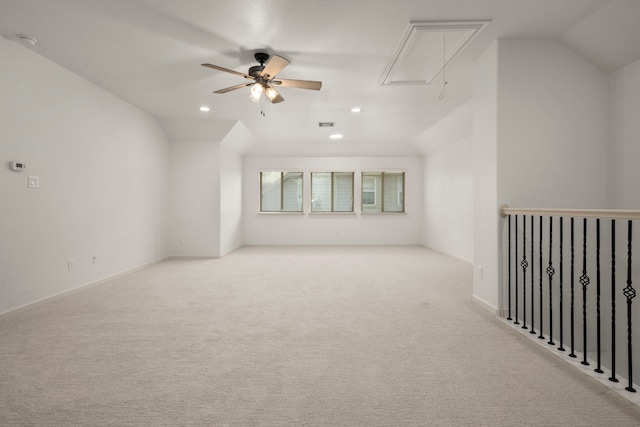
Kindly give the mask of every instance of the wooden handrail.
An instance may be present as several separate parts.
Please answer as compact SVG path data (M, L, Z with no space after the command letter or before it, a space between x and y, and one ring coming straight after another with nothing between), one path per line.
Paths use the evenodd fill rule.
M500 214L504 217L511 215L523 215L556 216L578 217L583 218L619 219L633 220L640 219L640 210L619 210L597 209L566 209L544 208L512 208L504 204L500 208Z

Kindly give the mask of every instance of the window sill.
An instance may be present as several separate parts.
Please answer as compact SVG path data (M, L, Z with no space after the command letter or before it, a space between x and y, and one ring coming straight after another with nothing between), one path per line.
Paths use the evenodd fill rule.
M268 215L266 216L275 215L304 215L304 212L300 211L301 212L292 212L288 211L280 212L265 212L259 211L258 214L261 215Z
M361 212L361 215L365 216L376 215L405 215L408 213L406 212Z
M353 212L310 212L309 214L314 216L318 215L322 216L323 215L354 215L357 213Z

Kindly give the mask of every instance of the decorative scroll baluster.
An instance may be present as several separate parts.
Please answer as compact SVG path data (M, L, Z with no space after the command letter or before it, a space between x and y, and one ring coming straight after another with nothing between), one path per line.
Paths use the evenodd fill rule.
M633 365L632 350L632 299L636 296L636 292L632 285L632 221L628 220L628 251L627 274L627 286L624 288L623 293L627 299L627 325L628 357L628 386L624 389L630 392L637 392L633 387L632 369Z
M601 312L600 305L601 289L600 254L600 220L599 217L596 221L596 312L597 342L597 368L593 370L598 373L602 373L604 372L601 368Z
M516 265L515 272L515 284L514 288L515 290L515 313L514 324L519 324L518 319L518 269ZM514 258L517 263L518 257L518 217L516 214L515 219L515 228L514 232L515 238L515 244L514 246L515 250L515 254Z
M628 383L624 390L636 393L633 382L633 300L637 294L632 282L632 218L640 218L637 212L623 213L616 211L597 216L591 211L570 210L565 213L570 220L570 261L570 290L569 313L570 357L575 358L576 322L576 276L582 288L582 342L583 356L580 363L586 366L592 365L588 355L591 350L596 352L593 362L598 364L593 371L604 374L603 369L612 369L608 381L621 382L616 376L618 345L622 351L624 344L617 339L617 323L619 299L616 288L616 218L628 220L627 253L627 275L626 284L622 291L627 303L627 343ZM531 215L530 236L530 249L527 245L527 215L522 214L522 235L519 236L518 215L509 214L508 225L508 315L507 319L537 335L539 339L545 339L544 330L545 304L544 297L543 272L548 276L548 345L554 345L554 299L557 305L558 351L569 351L565 347L564 319L565 313L564 218L557 209L552 210L534 209L540 221L536 224L536 215ZM603 301L602 287L601 232L608 233L601 230L601 218L611 218L611 288L611 323L610 360L606 354L603 366L602 329L602 303L606 314L606 300ZM576 272L576 246L575 220L572 213L583 219L582 242L582 272ZM588 304L590 279L587 270L594 268L588 262L595 262L596 277L595 302ZM549 216L548 233L548 262L543 265L543 216ZM595 320L596 326L595 349L588 350L589 324ZM595 242L588 243L588 217L595 218ZM552 215L558 215L556 229L558 252L558 263L553 262L554 228L554 219ZM558 293L554 298L553 280L559 264ZM530 269L530 307L528 306L527 269ZM535 330L535 316L539 316L539 331ZM595 253L589 253L588 244L595 246ZM538 292L536 296L536 273L539 277ZM519 272L522 268L522 286L519 282ZM530 326L526 315L530 308ZM523 238L520 249L518 238ZM605 336L605 353L608 347ZM540 307L535 307L537 297ZM537 257L540 264L534 265ZM518 293L522 292L522 302ZM515 215L515 222L510 217ZM538 247L536 252L536 237Z
M577 357L574 352L574 341L575 336L574 331L574 309L575 293L574 289L575 269L574 231L574 219L572 216L570 223L570 245L571 249L570 266L571 275L570 286L570 330L571 352L569 356L573 358Z
M558 348L559 351L565 351L565 348L563 346L563 318L564 314L563 285L563 217L560 217L559 220L560 227L559 248L560 263L559 284L559 301L560 299L559 308L560 312L559 319L559 328L560 344Z
M615 299L616 301L615 282L616 278L615 273L615 220L611 219L611 224L611 305L612 309L611 316L611 325L612 329L611 336L611 377L608 379L613 382L619 382L615 375L616 369L615 363L616 361L616 308Z
M555 270L552 264L552 231L553 219L551 216L549 219L549 262L546 271L548 275L549 283L549 338L548 345L554 345L553 338L553 327L552 304L552 278L555 273Z
M590 282L589 278L586 271L587 245L587 220L585 217L583 220L583 265L582 274L579 280L582 286L583 306L583 359L581 364L585 365L589 365L589 362L587 360L587 287Z
M526 325L526 271L528 263L526 256L526 215L523 215L523 241L522 245L523 253L523 258L521 262L521 266L523 270L523 285L522 289L523 293L523 324L522 329L528 329Z
M534 313L535 315L535 308L534 303L535 305L534 290L534 263L535 259L534 254L534 237L533 239L534 233L534 217L532 214L531 219L531 237L532 235L531 242L531 276L531 329L530 334L535 334L534 322L535 318Z
M511 217L509 214L508 219L508 276L508 315L507 320L512 320L511 313L511 268L511 229L512 231L511 224Z
M544 339L543 330L543 267L543 253L542 249L543 231L543 220L541 215L539 221L539 303L540 325L540 330L538 338L540 339Z

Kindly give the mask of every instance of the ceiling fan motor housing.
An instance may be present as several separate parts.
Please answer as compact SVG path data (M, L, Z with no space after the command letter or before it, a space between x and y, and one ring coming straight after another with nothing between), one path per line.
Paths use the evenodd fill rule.
M255 60L261 64L257 66L253 66L249 68L248 74L254 77L259 77L262 71L265 67L264 68L264 63L268 60L270 56L266 53L262 52L256 52L254 55Z
M248 75L249 75L256 78L260 76L261 71L265 68L264 65L256 65L258 66L253 66L249 68Z
M254 55L255 60L261 64L262 65L269 59L270 55L266 53L262 52L256 52Z

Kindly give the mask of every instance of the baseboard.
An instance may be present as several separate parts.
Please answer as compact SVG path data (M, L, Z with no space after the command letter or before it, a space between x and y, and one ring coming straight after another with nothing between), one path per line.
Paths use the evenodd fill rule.
M437 253L451 257L471 265L473 265L473 260L469 260L469 259L452 254L432 247L422 244L423 247Z
M585 354L578 351L572 352L576 355L575 359L569 356L570 351L557 351L557 347L547 345L550 338L546 333L541 335L545 338L540 340L537 334L531 334L526 330L501 316L498 320L512 330L544 349L550 354L557 357L584 374L590 377L636 405L640 406L640 394L627 391L625 388L628 384L628 379L617 374L618 382L613 382L608 379L609 375L595 372L592 366L597 366L597 355L592 351L588 351L586 359L590 363L584 366L581 362L584 358ZM602 368L607 371L611 368L603 365ZM637 383L633 383L636 389L640 388Z
M224 257L240 249L245 245L241 244L240 245L226 251L222 252L220 258Z
M496 309L497 315L497 316L501 318L505 318L509 316L509 310L505 308L500 308L502 309Z
M220 259L236 251L245 245L242 245L226 251L218 255L209 255L211 256L205 255L171 255L167 258L174 259Z
M179 255L174 255L167 257L167 259L180 260L210 260L219 259L222 257L220 256L199 256Z
M500 316L500 310L492 305L486 301L480 298L475 295L472 295L472 299L474 303L496 316Z
M0 319L21 313L58 299L68 296L86 289L90 287L99 285L144 269L167 260L170 257L163 257L163 258L112 275L74 287L40 299L8 310L0 313Z

